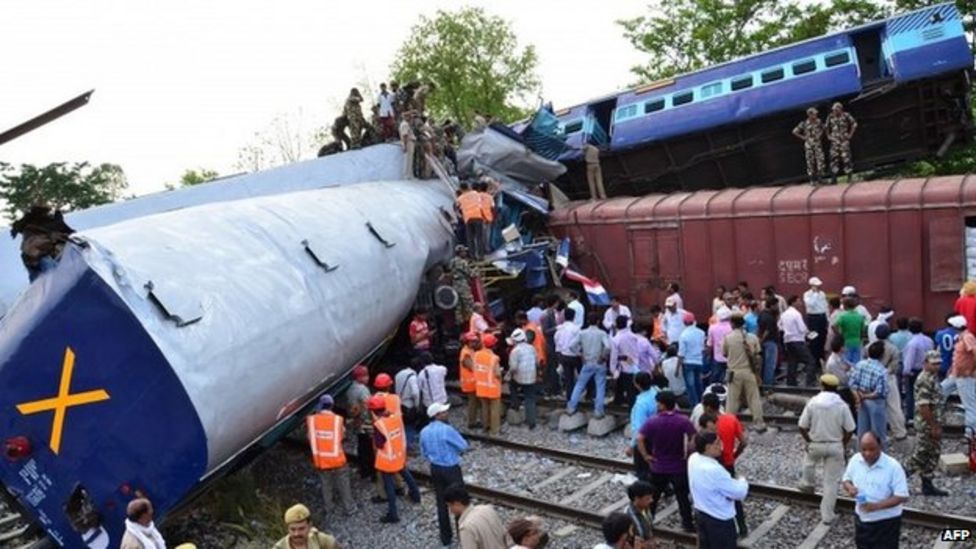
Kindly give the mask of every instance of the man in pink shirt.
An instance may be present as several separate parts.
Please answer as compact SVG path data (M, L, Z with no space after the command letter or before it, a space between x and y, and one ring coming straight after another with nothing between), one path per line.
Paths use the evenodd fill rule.
M706 352L710 353L713 363L711 371L711 375L708 383L725 383L726 372L727 368L727 359L722 351L722 343L725 337L733 330L729 320L732 315L732 310L724 305L716 311L717 322L711 325L708 330L706 340Z

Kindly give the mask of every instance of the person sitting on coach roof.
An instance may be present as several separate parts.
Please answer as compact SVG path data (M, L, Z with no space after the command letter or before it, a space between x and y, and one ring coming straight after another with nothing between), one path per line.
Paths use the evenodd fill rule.
M126 511L125 532L121 540L120 549L166 549L165 541L153 522L154 511L151 502L144 498L137 498L128 503Z
M310 520L310 510L302 504L295 504L284 513L284 520L288 530L288 534L276 543L272 549L339 549L340 547L333 536L322 532L312 526Z

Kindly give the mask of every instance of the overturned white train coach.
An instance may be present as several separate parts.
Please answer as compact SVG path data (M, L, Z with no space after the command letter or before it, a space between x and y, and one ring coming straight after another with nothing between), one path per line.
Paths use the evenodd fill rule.
M430 267L449 259L452 247L453 192L441 181L392 181L366 183L204 205L121 222L77 233L55 269L40 276L14 304L0 327L0 422L7 457L0 461L0 480L58 544L71 547L118 547L127 502L141 492L152 499L159 515L164 515L299 411L385 340L411 308L422 279Z

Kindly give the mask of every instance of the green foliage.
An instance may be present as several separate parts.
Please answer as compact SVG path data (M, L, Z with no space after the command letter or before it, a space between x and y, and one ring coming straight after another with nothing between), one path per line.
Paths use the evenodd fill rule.
M888 4L871 0L834 0L817 3L794 0L674 0L649 6L649 15L618 21L627 39L638 49L650 57L649 63L631 68L642 83L666 78L782 45L821 35L842 28L885 17L889 11Z
M452 12L440 11L431 19L423 15L399 50L391 68L392 77L402 84L410 81L433 82L438 87L427 100L428 111L437 119L448 117L470 127L476 112L486 113L506 121L525 117L527 99L539 91L539 80L535 73L537 58L533 45L519 48L517 39L508 22L496 16L487 15L481 8L463 8Z
M178 184L167 183L165 186L167 190L173 190L177 188L192 186L207 182L220 177L220 174L216 171L203 168L185 170L181 176Z
M9 220L17 219L35 203L44 202L65 211L88 208L120 199L128 184L121 166L105 163L92 167L87 162L77 163L60 162L41 167L28 164L21 165L19 170L8 164L0 163L0 197L5 203L3 210Z

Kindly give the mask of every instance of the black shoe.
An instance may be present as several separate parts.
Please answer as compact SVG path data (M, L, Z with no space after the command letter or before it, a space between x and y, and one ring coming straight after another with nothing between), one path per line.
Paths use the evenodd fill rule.
M926 479L922 478L922 494L928 496L948 496L949 493L934 486L931 479Z
M399 523L400 521L398 517L391 517L387 515L385 515L380 518L380 522L388 524L393 523Z

